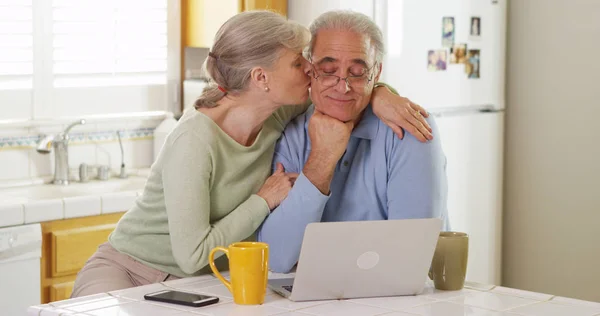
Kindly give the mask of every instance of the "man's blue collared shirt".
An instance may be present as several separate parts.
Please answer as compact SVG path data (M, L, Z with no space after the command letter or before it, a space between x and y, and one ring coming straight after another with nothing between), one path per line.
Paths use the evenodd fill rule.
M330 195L323 195L302 172L311 150L311 145L308 133L308 123L315 106L311 106L308 111L290 122L276 146L273 164L282 163L286 172L300 173L293 187L284 201L267 218L259 230L258 239L270 245L270 269L276 272L288 272L298 261L305 228L311 222L351 221L424 218L443 218L447 230L448 223L446 202L447 198L446 159L443 153L437 128L432 117L426 119L433 130L434 139L424 144L406 132L403 139L399 139L392 130L378 119L372 111L371 106L367 107L359 123L353 130L345 153L338 163L330 187Z

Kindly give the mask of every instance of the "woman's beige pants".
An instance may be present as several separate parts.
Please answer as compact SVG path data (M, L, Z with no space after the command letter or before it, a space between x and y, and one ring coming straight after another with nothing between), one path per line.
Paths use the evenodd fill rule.
M119 252L107 242L100 245L97 251L86 263L76 278L71 298L101 293L144 285L170 280L179 278L165 272L152 268L140 262L125 254Z

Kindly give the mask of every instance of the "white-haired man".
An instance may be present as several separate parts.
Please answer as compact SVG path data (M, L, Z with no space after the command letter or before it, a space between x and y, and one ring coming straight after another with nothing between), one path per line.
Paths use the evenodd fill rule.
M309 51L309 59L312 65L311 99L315 105L287 126L277 145L273 165L281 163L287 172L296 172L300 174L286 199L267 218L259 230L259 240L270 244L270 268L276 272L288 272L297 263L305 228L310 222L402 219L435 217L442 218L447 226L447 184L445 171L446 163L439 136L428 142L422 143L410 134L401 139L395 136L394 132L373 114L369 101L382 69L384 48L381 31L366 15L344 11L331 11L319 16L311 25L312 40ZM436 125L431 117L428 121L436 135Z

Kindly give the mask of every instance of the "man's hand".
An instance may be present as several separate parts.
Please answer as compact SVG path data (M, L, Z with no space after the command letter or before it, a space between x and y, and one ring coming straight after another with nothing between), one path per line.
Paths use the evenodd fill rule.
M344 153L346 149L354 124L352 122L344 123L315 109L314 113L310 119L308 127L308 131L311 144L311 154L317 154L328 163L332 163L334 166Z
M424 118L429 116L426 110L411 101L407 98L394 94L386 87L378 87L373 90L371 101L373 107L373 111L381 121L390 127L401 140L404 136L404 129L422 142L433 139L432 129Z
M345 152L352 131L354 127L354 122L348 122L345 123L326 115L316 109L309 121L308 128L309 137L311 142L311 151L308 159L303 169L305 176L324 194L329 194L329 186L333 176L337 163Z

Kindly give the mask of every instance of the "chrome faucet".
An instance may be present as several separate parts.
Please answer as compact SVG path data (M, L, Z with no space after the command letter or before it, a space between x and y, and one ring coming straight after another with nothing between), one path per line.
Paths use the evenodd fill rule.
M69 185L69 174L68 151L69 133L72 128L78 125L84 125L86 122L83 118L71 124L62 132L56 135L46 136L41 140L36 149L39 153L48 154L54 147L55 155L55 166L53 184L58 185Z

